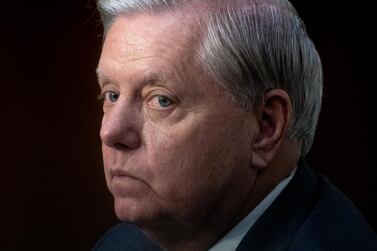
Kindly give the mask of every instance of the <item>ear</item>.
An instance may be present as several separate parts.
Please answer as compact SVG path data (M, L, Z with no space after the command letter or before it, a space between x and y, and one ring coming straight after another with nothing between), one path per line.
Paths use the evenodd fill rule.
M260 169L267 167L272 161L276 155L283 140L285 139L288 127L292 117L292 110L293 112L291 101L287 93L280 89L273 89L265 93L261 102L256 106L256 114L258 123L259 131L254 140L252 147L252 165Z

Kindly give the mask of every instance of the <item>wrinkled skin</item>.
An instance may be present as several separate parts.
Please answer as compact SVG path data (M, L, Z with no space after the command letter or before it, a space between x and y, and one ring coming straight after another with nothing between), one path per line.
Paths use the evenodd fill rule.
M257 173L250 165L252 154L250 148L258 132L257 122L253 113L235 105L226 98L226 94L204 73L195 61L194 57L198 44L198 35L193 33L194 27L177 16L137 14L132 16L118 17L107 34L98 68L99 81L104 101L103 108L104 112L101 131L102 146L106 181L114 199L116 215L122 220L135 223L145 229L179 227L187 231L194 231L208 219L208 215L217 215L218 210L230 218L237 214L230 209L223 209L221 205L226 204L226 208L241 208L251 191Z

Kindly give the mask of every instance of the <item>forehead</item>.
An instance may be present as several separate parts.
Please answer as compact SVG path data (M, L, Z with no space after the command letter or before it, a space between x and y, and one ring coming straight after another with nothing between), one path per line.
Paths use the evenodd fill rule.
M199 40L199 36L196 27L193 22L184 21L183 14L164 12L165 13L151 14L142 13L131 15L117 17L106 36L100 61L99 68L105 63L111 62L125 68L131 63L140 59L157 58L167 61L174 66L181 67L187 65L188 61L193 61L196 54L196 48Z

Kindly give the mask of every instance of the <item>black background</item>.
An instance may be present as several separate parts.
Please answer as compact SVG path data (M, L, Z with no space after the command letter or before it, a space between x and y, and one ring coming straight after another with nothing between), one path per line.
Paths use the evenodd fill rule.
M67 0L46 2L20 1L1 3L0 48L0 89L1 101L0 154L1 158L0 199L1 232L0 237L0 250L89 250L100 236L117 221L113 212L112 198L107 190L102 170L100 144L98 134L101 116L101 105L96 99L99 89L96 82L95 69L100 54L102 29L95 8L95 3L87 0ZM377 229L377 197L375 193L376 179L375 148L372 121L376 115L372 89L376 83L375 44L371 37L375 29L372 16L367 10L368 6L349 6L341 2L330 6L324 1L293 1L317 46L323 61L325 77L325 89L322 114L314 147L307 158L312 167L329 177L355 204L363 213L373 228Z

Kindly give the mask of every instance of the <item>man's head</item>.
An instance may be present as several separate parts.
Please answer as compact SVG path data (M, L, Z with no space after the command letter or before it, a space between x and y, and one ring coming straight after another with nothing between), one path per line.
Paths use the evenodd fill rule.
M282 1L233 1L229 6L223 1L105 1L99 1L99 8L104 19L106 35L98 68L99 80L104 100L104 112L101 133L106 180L110 190L114 196L117 216L121 219L137 224L152 237L167 247L175 245L173 239L207 238L210 243L246 214L267 190L265 183L272 185L284 176L295 164L302 150L305 154L310 146L320 106L321 88L321 70L320 61L313 45L307 37L300 21L289 4Z
M117 17L138 13L187 12L187 16L196 17L192 22L197 22L198 26L193 32L201 33L200 43L194 56L198 62L217 84L225 87L231 95L234 102L244 107L253 106L266 90L279 88L287 92L293 104L294 114L288 133L290 138L302 142L302 155L307 155L312 145L321 105L322 93L322 70L321 61L314 45L307 34L303 23L288 0L234 0L230 1L218 0L125 0L121 1L107 0L98 0L98 6L103 22L106 34Z

